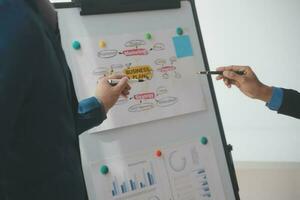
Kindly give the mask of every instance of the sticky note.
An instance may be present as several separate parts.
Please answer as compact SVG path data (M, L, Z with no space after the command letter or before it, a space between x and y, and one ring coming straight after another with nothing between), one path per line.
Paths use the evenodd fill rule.
M184 36L179 36L173 37L173 41L175 48L177 58L182 58L186 57L193 56L193 51L190 39L190 37L186 35Z

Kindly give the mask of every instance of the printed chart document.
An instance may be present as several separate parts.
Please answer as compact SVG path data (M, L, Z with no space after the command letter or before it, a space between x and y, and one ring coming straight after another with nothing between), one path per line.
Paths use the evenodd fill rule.
M224 192L218 171L217 164L212 146L208 145L202 145L197 141L190 141L179 144L175 144L161 148L162 154L160 157L154 155L155 149L149 149L146 151L122 157L114 157L91 164L91 168L93 176L93 181L97 197L97 199L114 200L214 200L212 199L224 200ZM100 169L104 166L110 170L107 174L101 174Z

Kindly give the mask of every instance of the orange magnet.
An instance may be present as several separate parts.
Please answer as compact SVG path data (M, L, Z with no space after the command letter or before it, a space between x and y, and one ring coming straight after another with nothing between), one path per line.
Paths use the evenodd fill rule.
M157 157L161 157L162 155L162 154L161 150L157 150L155 153L156 158Z

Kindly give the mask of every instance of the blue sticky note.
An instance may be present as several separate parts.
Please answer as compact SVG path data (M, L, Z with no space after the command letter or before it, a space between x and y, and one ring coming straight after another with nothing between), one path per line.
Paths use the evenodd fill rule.
M182 58L186 57L193 56L193 51L190 39L190 37L186 35L184 36L179 36L173 37L173 41L175 48L177 58Z

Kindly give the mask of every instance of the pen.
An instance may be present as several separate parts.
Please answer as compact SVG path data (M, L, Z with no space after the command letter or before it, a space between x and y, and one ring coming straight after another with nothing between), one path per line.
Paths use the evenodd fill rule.
M202 72L197 72L197 74L208 75L222 75L223 73L223 71L200 71ZM244 71L232 71L239 75L244 75Z
M111 86L115 86L119 83L121 79L109 79L108 82ZM130 79L129 78L128 83L132 83L143 82L146 80L140 79Z

